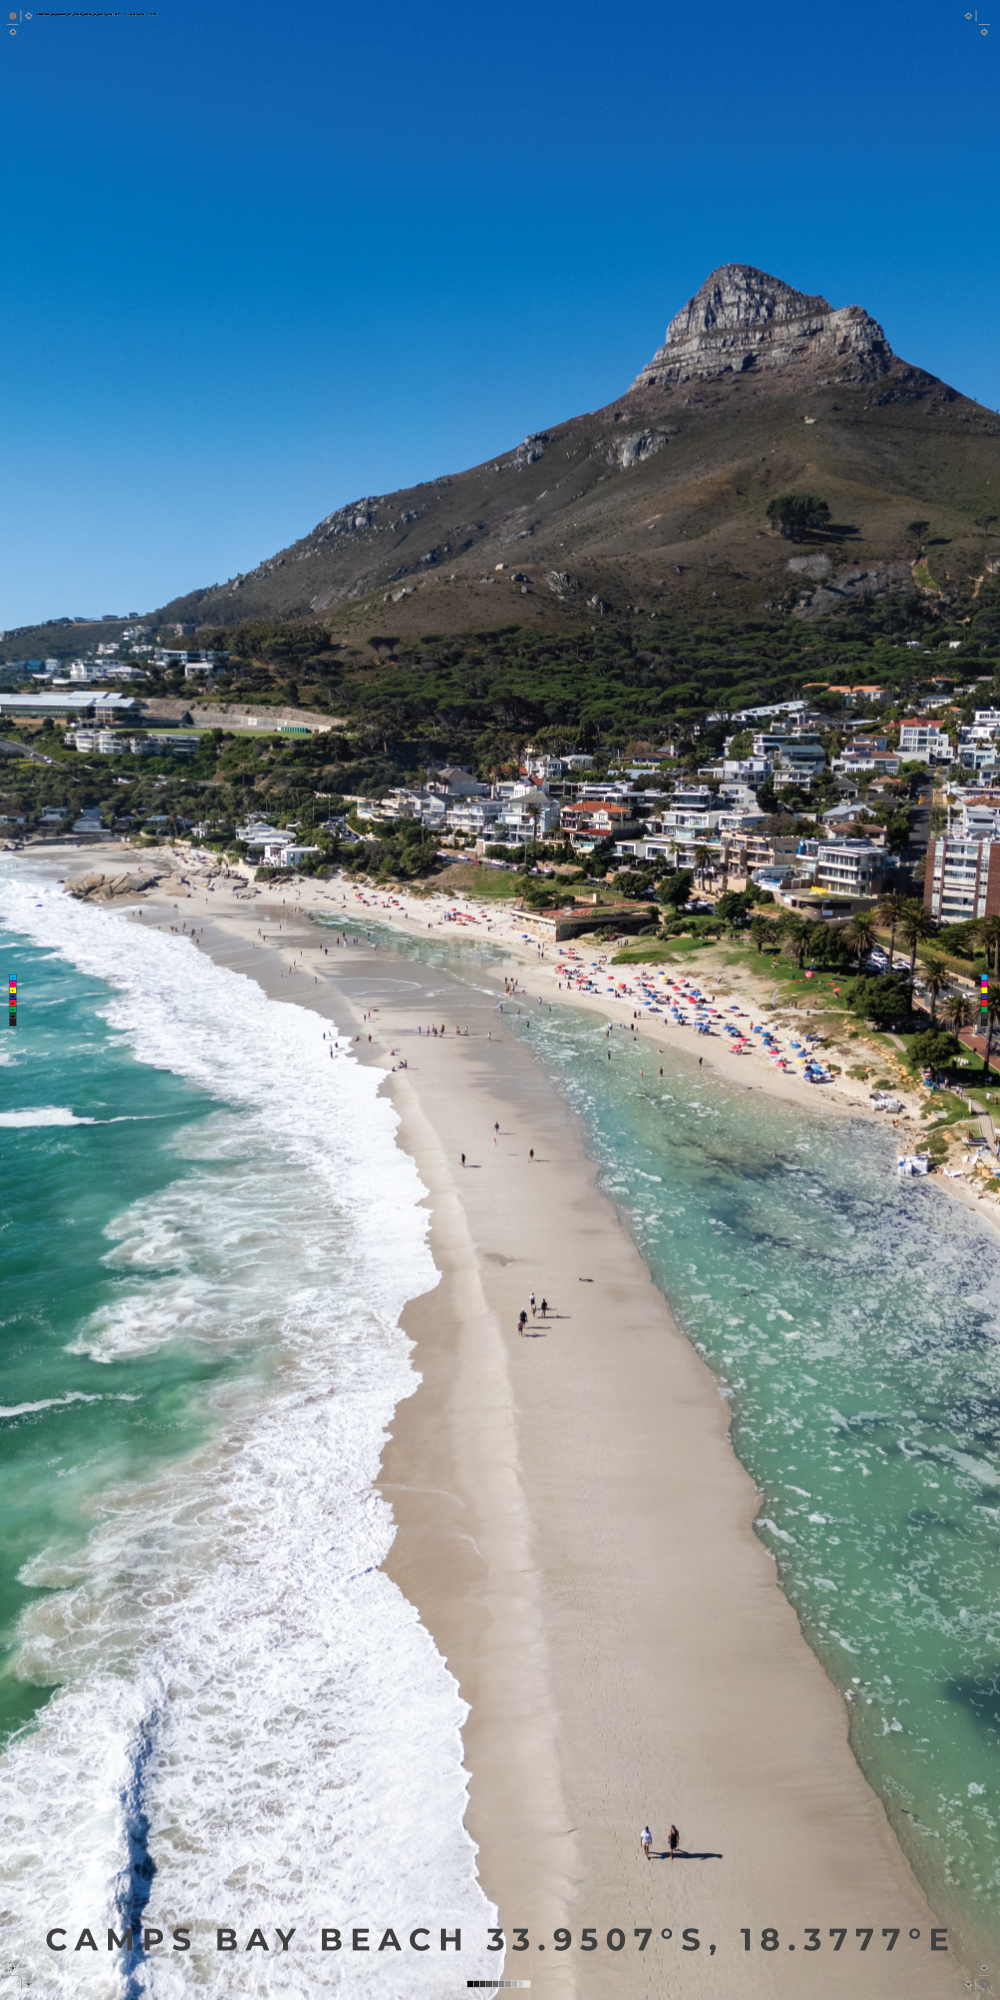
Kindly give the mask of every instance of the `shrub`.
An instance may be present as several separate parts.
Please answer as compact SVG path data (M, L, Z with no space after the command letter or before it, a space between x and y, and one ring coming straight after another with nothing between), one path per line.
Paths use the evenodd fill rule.
M884 974L857 981L849 1003L854 1012L871 1021L879 1028L890 1028L909 1019L910 1003L908 988L905 981L893 975Z
M943 1031L929 1029L915 1034L911 1047L911 1063L923 1069L929 1069L935 1078L947 1071L959 1052L960 1045L955 1036Z

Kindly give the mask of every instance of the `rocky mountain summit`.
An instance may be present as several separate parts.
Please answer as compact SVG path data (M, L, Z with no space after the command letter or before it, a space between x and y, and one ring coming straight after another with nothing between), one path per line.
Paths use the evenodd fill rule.
M821 297L806 295L753 267L735 264L718 267L670 323L664 343L634 383L634 388L675 385L696 377L712 380L728 374L810 365L828 382L875 381L888 374L895 358L881 326L859 306L834 309Z
M640 618L682 608L700 616L724 609L749 615L825 617L853 598L931 592L941 602L975 582L991 552L983 525L1000 512L1000 419L926 371L897 357L879 323L859 306L838 307L745 264L716 269L670 323L664 343L625 393L605 407L552 424L474 468L337 508L300 540L246 573L176 599L156 615L214 629L258 618L318 617L353 641L383 631L458 633L512 622L557 627L612 615ZM767 508L789 493L820 496L828 525L807 535L827 567L813 575L796 568ZM932 525L920 564L910 526L916 517Z

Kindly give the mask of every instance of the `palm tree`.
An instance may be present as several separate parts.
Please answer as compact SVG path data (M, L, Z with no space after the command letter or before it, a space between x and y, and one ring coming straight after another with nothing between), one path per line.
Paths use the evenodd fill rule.
M923 985L930 999L930 1017L932 1026L937 1024L937 1003L942 994L947 993L950 983L951 974L945 960L939 957L928 955L922 959L923 973Z
M993 966L996 973L1000 974L1000 916L994 915L982 920L978 927L980 941L986 951L988 965L990 953L993 952Z
M845 928L845 938L859 965L872 950L876 942L876 930L873 918L867 912L858 912Z
M897 927L904 941L910 948L909 984L912 992L918 946L936 934L937 927L934 920L918 900L905 900Z
M896 930L906 905L906 899L897 892L891 890L882 897L875 911L876 922L881 926L889 929L890 935L888 956L889 960L888 968L890 972L894 969L894 947Z
M782 948L785 954L793 957L801 969L808 942L808 927L799 916L789 915L783 919L780 925Z
M1000 985L990 982L987 988L985 1004L985 1010L987 1018L987 1034L983 1073L983 1082L988 1082L994 1030L997 1022L1000 1018Z
M695 875L704 889L705 877L711 866L712 859L710 851L707 846L698 845L694 853L694 869Z
M965 993L955 992L948 996L941 1011L945 1025L958 1035L971 1024L973 1010L971 1001Z

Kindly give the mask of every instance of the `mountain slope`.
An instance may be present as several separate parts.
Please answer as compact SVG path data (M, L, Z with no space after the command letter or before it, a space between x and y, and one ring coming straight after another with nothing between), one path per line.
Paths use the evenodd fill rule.
M715 272L670 324L664 344L617 402L534 435L493 461L389 495L363 498L327 517L309 535L247 574L176 599L157 615L213 627L257 617L320 616L336 628L453 631L511 621L556 627L613 611L792 610L811 618L851 598L924 588L948 597L966 589L983 568L986 531L974 524L1000 512L1000 420L928 373L895 357L880 326L859 307L835 309L747 266L728 265ZM779 539L766 522L768 501L789 491L812 491L828 502L833 527L803 551ZM930 523L925 561L912 576L917 545L907 526L915 516Z

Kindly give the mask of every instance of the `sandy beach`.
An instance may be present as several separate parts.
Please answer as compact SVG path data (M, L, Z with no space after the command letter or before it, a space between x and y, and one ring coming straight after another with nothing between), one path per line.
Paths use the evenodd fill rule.
M404 1315L422 1387L397 1413L380 1480L399 1526L388 1569L421 1614L471 1706L464 1738L481 1878L514 1945L517 1928L528 1934L524 1955L509 1949L504 1973L555 1995L775 1996L777 2000L850 1993L942 2000L965 1980L954 1953L931 1952L932 1912L849 1748L844 1705L807 1645L752 1525L759 1497L728 1443L728 1408L713 1377L680 1331L598 1180L577 1124L523 1044L502 1024L503 968L467 979L370 946L338 948L306 921L309 906L386 918L381 898L328 885L245 900L228 886L186 888L176 877L167 893L123 913L121 920L197 929L199 948L258 981L271 996L319 1010L356 1041L352 1054L378 1064L400 1119L399 1144L417 1160L431 1216L431 1246L442 1282ZM476 933L511 945L529 998L609 1009L605 999L561 992L553 964L483 922ZM841 1085L817 1091L747 1056L739 1080L842 1111L862 1108ZM873 1951L836 1957L828 1932L873 1926ZM421 904L393 911L393 925L437 926L442 913ZM515 1329L532 1291L552 1302L552 1317ZM84 873L81 856L46 856L46 874ZM635 1031L676 1043L686 1032L645 1019ZM696 1051L731 1072L737 1062L706 1037ZM572 1950L556 1955L551 1934L560 1924L572 1931ZM680 1828L680 1858L664 1854L671 1820ZM883 1927L900 1929L899 1951L878 1948ZM643 1860L638 1835L649 1820L654 1860ZM592 1956L577 1949L586 1926L600 1940ZM802 1963L811 1927L824 1945Z

